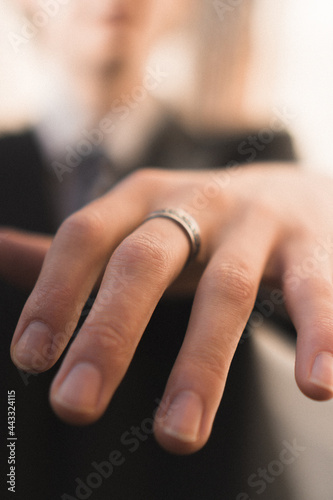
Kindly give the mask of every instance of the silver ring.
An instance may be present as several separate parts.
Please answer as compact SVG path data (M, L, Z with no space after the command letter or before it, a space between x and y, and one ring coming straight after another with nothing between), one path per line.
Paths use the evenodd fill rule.
M172 208L168 209L164 209L155 211L150 213L147 217L144 222L156 218L164 218L169 219L177 223L185 232L189 240L190 244L190 252L188 262L197 256L199 252L201 244L200 228L198 224L194 218L188 213L182 209L175 209Z

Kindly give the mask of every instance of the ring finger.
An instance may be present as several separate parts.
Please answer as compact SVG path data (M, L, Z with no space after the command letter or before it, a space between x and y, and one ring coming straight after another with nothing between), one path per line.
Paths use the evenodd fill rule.
M273 223L264 216L254 217L250 214L227 231L221 244L211 259L199 283L188 328L185 339L167 384L161 405L161 411L157 412L155 430L158 441L166 448L175 453L191 453L202 447L207 441L224 389L230 365L239 340L242 334L254 304L260 282L273 247L277 233Z

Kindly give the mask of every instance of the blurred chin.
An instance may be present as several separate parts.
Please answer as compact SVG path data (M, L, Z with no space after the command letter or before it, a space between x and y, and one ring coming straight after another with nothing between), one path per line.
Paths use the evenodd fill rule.
M86 36L82 36L82 31L77 37L73 38L70 50L67 49L61 52L69 56L73 63L77 65L79 61L86 66L90 66L97 69L109 66L120 61L126 61L129 54L129 47L133 47L128 33L119 33L109 30L97 29L93 31L91 29L89 35L86 31Z

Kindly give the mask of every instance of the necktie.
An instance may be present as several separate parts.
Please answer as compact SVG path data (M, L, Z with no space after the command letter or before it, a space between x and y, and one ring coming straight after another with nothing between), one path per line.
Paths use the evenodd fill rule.
M116 180L116 176L110 160L106 158L102 150L96 149L90 155L82 159L78 166L64 178L64 182L60 185L60 196L58 201L61 205L61 217L62 219L84 206L88 203L107 192L114 184Z

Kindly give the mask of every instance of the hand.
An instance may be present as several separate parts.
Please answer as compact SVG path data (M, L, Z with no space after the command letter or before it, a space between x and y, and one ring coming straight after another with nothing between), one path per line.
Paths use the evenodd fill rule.
M70 348L52 385L50 396L52 407L62 419L75 424L85 424L97 420L103 413L127 369L140 338L161 296L175 280L186 289L186 273L196 276L194 304L185 339L167 384L160 409L156 417L155 434L162 446L175 453L191 453L201 448L207 440L222 396L231 360L251 312L261 282L283 289L287 309L298 333L296 360L296 379L301 390L312 399L323 400L333 397L333 289L332 285L333 215L333 183L331 179L300 171L293 166L272 164L239 168L234 171L173 172L153 169L139 171L121 182L116 188L68 218L61 226L46 257L39 279L22 312L12 341L12 357L17 366L26 370L42 371L51 367L59 357L73 332L83 306L100 275L104 275L96 300L80 332ZM168 207L183 208L193 215L201 228L202 246L197 259L182 273L189 251L189 243L183 230L172 221L160 218L142 223L150 212ZM42 356L46 362L36 365L35 361Z

